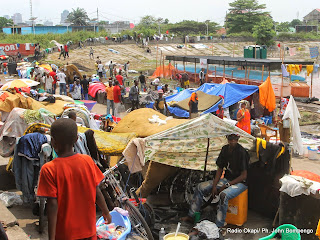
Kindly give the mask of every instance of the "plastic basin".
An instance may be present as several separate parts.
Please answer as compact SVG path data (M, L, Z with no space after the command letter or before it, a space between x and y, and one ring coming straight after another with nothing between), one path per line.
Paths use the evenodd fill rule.
M119 213L115 211L113 211L109 213L112 217L112 223L113 223L117 226L121 226L126 228L126 231L122 233L118 240L125 240L127 235L131 232L131 225L130 221L128 217L124 216ZM96 225L96 226L100 226L99 225L104 223L105 221L103 217L101 217L97 220Z
M296 232L294 231L298 229L293 225L289 224L286 224L279 226L273 233L266 237L261 238L258 240L270 240L274 238L278 232L281 234L281 239L284 240L301 240L301 237L299 232Z
M176 239L179 240L177 239L182 240L182 239L184 240L188 240L189 238L190 237L186 234L178 232ZM166 234L163 238L163 240L174 240L175 238L175 233L168 233L170 234Z

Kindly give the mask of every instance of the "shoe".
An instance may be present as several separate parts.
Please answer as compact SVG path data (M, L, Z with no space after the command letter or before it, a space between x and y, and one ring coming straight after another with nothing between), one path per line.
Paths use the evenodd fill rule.
M226 231L228 230L224 227L222 227L219 229L219 233L221 237L222 236L225 237L226 235Z

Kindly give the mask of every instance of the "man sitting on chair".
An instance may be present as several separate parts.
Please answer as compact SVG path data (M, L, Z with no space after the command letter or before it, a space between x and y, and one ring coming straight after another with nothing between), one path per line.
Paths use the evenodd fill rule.
M214 180L200 183L196 188L190 208L187 217L182 218L182 221L192 221L194 216L195 212L200 212L204 197L208 197L212 194L213 197L219 196L219 202L217 212L216 225L220 228L225 227L225 220L228 207L228 202L229 200L238 196L247 189L246 181L247 177L247 171L250 157L248 153L238 142L239 136L235 134L231 134L227 136L228 144L223 146L216 163L218 167ZM225 173L224 178L220 179L224 170L225 168Z

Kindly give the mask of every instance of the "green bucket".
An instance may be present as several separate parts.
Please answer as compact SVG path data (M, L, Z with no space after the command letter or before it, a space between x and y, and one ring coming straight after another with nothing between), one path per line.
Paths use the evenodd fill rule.
M289 224L286 224L279 226L273 233L266 237L261 238L258 240L269 240L275 237L277 234L278 232L281 236L281 239L284 240L301 240L301 238L300 233L299 233L297 228L293 225Z

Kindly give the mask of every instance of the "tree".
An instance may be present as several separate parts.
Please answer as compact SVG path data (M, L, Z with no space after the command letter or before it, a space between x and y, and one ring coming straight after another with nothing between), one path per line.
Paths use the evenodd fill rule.
M1 30L5 27L9 27L13 25L13 23L12 19L7 19L3 17L0 17L0 30Z
M72 9L72 12L68 15L67 20L67 22L69 22L74 26L84 26L88 25L88 23L89 19L86 11L82 8L78 8L76 9Z
M294 27L297 25L302 25L302 21L298 19L293 19L290 23L290 27L296 28Z
M269 17L265 17L258 23L254 26L253 31L253 35L256 39L256 43L260 45L265 45L269 46L273 44L274 43L273 39L276 34L274 30L274 25L272 19Z
M260 4L255 0L236 0L230 4L229 2L230 7L229 12L226 17L226 27L229 33L252 32L254 25L260 22L261 18L268 15L268 12L261 11L266 8L266 4Z
M282 22L277 24L276 25L276 31L279 32L288 32L291 30L289 29L291 26L289 22Z
M215 32L219 28L217 23L208 21L204 22L199 22L191 20L183 20L185 21L178 22L174 24L168 24L167 27L170 32L180 36L193 35L206 35L207 29L207 23L208 25L208 32L211 33Z

